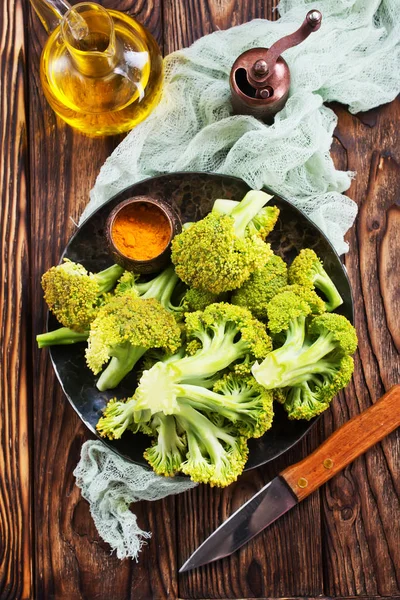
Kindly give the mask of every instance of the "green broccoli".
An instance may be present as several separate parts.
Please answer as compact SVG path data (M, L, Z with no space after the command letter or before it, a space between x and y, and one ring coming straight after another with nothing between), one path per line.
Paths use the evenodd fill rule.
M89 330L81 332L70 329L65 327L62 327L55 330L40 334L36 336L36 340L39 348L42 348L55 345L68 345L73 344L87 340L89 335Z
M61 324L68 328L82 332L87 330L90 323L94 318L99 307L104 301L104 295L112 289L123 272L122 266L114 265L96 274L88 273L84 266L65 258L63 263L50 269L43 275L41 280L45 299L50 309Z
M203 219L195 223L174 238L172 242L172 259L177 275L190 287L207 291L217 294L238 288L249 278L252 272L263 265L272 253L270 246L263 241L258 235L246 232L248 225L261 209L272 197L260 191L250 191L229 215L222 215L218 213L212 212Z
M278 256L274 254L267 260L265 265L253 272L248 280L244 282L241 288L233 292L231 299L232 304L246 307L259 319L267 319L267 305L274 295L281 291L284 286L287 286L287 267L285 262Z
M180 305L184 313L189 312L202 311L210 305L216 303L221 299L221 295L214 294L214 293L198 289L189 288L185 293L181 301Z
M280 213L279 207L274 206L268 206L262 208L249 223L247 227L247 234L251 235L255 234L265 240L268 235L274 228ZM233 210L240 202L224 199L217 199L214 203L212 211L215 213L224 214L231 214Z
M113 298L99 310L91 326L86 353L86 359L89 367L96 375L100 372L104 364L111 359L107 367L101 375L97 383L98 390L102 391L116 387L120 382L133 368L138 360L150 348L164 348L171 353L175 352L180 346L180 330L173 316L153 298L145 299L136 297L130 294L124 294Z
M181 283L172 266L169 266L160 273L147 281L140 281L139 275L128 271L124 272L115 289L115 295L121 295L129 293L139 296L143 299L154 298L159 301L163 307L171 312L178 313L183 312L178 302L176 306L172 303L172 297L178 287Z
M289 268L288 273L290 284L297 284L308 287L319 289L327 299L326 306L326 311L330 312L334 310L343 303L343 301L336 287L324 268L322 262L314 251L310 249L302 249Z
M349 383L354 369L354 362L352 357L348 355L344 355L340 357L331 356L331 367L327 361L324 373L312 375L305 380L291 387L282 388L278 397L274 395L275 399L282 403L288 415L289 419L302 419L309 420L327 409L334 396Z
M300 387L298 391L288 391L289 399L284 402L291 418L311 418L320 412L321 401L326 407L337 392L348 384L353 370L353 362L350 356L357 349L357 336L354 328L346 318L338 314L326 313L312 317L308 323L307 319L312 312L312 307L302 298L290 290L275 295L268 306L269 328L273 334L285 334L285 340L282 346L269 353L261 364L257 362L253 365L252 373L256 380L267 389ZM314 405L306 404L302 413L298 408L298 398L304 396L307 391L305 381L318 400ZM293 394L297 394L296 409L290 408L292 404Z
M176 384L176 410L171 414L158 412L151 416L148 408L139 412L136 396L125 402L111 402L97 426L99 432L112 438L118 437L136 421L140 424L147 419L147 423L155 434L155 440L152 447L143 454L156 473L169 476L181 471L191 476L192 480L223 487L234 481L243 470L247 457L247 448L246 439L250 437L260 437L271 427L273 415L272 400L272 393L259 386L251 376L242 377L232 374L223 377L213 391L191 384Z
M219 303L208 306L203 312L186 313L186 336L189 346L194 340L197 350L192 354L183 356L179 354L176 360L172 359L166 363L159 361L149 370L144 372L135 394L138 409L151 409L152 414L160 411L170 415L176 411L176 385L188 383L208 387L216 374L233 365L250 359L263 358L272 350L272 344L263 324L255 319L247 309L225 303Z

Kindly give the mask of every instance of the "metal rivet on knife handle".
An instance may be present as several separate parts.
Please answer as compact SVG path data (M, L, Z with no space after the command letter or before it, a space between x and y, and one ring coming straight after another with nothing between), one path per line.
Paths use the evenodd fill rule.
M308 484L308 480L303 477L302 477L298 480L297 484L299 488L306 488Z
M372 446L381 440L400 425L400 385L395 385L384 396L365 411L354 417L336 431L316 450L302 461L287 468L280 475L290 487L299 501L306 497ZM308 484L304 486L299 485L301 479L307 480Z

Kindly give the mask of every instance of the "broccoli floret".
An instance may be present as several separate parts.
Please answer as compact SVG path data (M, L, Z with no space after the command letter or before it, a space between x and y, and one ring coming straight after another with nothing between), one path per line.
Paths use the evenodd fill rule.
M97 386L100 391L116 387L120 382L133 368L141 356L150 348L163 348L172 353L180 347L180 330L172 314L165 310L157 300L137 298L129 293L113 298L99 310L97 315L91 325L86 358L89 367L96 375L100 372L104 364L111 359L107 367L98 380Z
M328 357L325 367L324 373L310 376L307 380L303 381L297 385L282 389L279 400L283 403L284 407L288 414L289 419L302 419L309 420L327 409L334 396L349 383L354 369L354 362L352 357L348 355L340 357L333 355ZM331 358L331 366L328 365Z
M187 449L186 441L184 436L178 433L178 424L173 416L157 413L152 420L152 427L157 433L157 438L153 445L144 452L144 457L149 463L157 475L174 476L177 472L181 470L181 465L184 459Z
M102 416L97 424L96 428L101 436L111 439L119 439L126 430L130 430L134 433L141 432L151 436L155 434L149 423L140 420L142 416L139 412L136 415L137 419L135 422L135 412L134 414L135 399L131 398L127 400L119 400L112 398L108 403L104 411Z
M172 415L176 410L176 385L187 383L208 387L215 375L223 370L247 359L264 358L272 348L272 344L263 324L255 319L247 309L225 303L217 303L209 306L202 312L186 313L186 337L189 343L194 340L202 346L194 354L170 360L167 364L160 360L149 370L144 372L135 394L138 408L151 410L153 414L160 411Z
M281 292L288 291L292 292L302 299L309 305L311 309L311 313L315 315L324 313L326 310L326 304L318 295L314 290L304 286L297 284L292 284L284 287L280 290Z
M64 327L45 333L36 336L36 340L39 348L42 348L55 345L68 345L73 344L87 340L89 335L89 330L87 331L80 332Z
M288 271L289 279L289 284L299 284L303 286L319 289L327 299L326 304L326 311L330 312L334 310L343 303L343 301L336 287L324 268L322 262L314 251L310 249L302 249L299 254L294 260Z
M246 231L248 235L257 234L261 239L265 240L268 235L274 228L280 213L279 207L273 206L268 206L262 208L253 218L248 225ZM217 199L214 203L212 211L215 213L224 214L230 214L239 203L236 201L224 199Z
M44 292L44 298L49 307L60 323L66 327L79 331L86 331L90 323L94 318L99 307L104 300L104 294L112 289L123 272L122 266L114 265L96 274L91 274L79 263L64 259L63 263L48 270L42 277L41 281Z
M115 295L123 295L130 292L134 295L139 296L143 299L154 298L159 301L162 306L167 310L174 313L181 313L182 309L178 303L176 306L172 303L172 297L176 289L179 285L183 285L176 274L173 266L169 266L156 276L146 281L141 281L138 275L132 272L124 272L117 285L115 291Z
M252 372L256 380L267 389L300 387L304 382L316 384L321 388L317 395L319 401L316 412L322 401L327 405L339 389L347 385L353 369L353 361L346 359L357 349L357 336L354 328L344 316L330 313L326 313L313 317L308 324L306 319L312 312L310 305L303 299L290 290L274 296L268 307L269 323L271 331L275 333L286 332L286 338L282 346L267 355L261 364L257 363L253 365ZM293 416L301 414L297 409L289 411L293 418L311 418L315 414L306 410L307 417ZM298 391L289 393L298 395L303 393L301 386ZM292 405L285 400L285 407Z
M193 481L204 483L208 483L212 486L225 487L236 480L243 470L248 457L248 450L246 438L237 434L235 428L229 425L220 427L211 422L209 418L191 406L181 403L176 418L183 429L188 432L188 446L187 461L183 462L181 466L182 472L190 476Z
M239 289L234 291L231 298L231 303L246 307L252 312L254 316L260 319L267 319L267 306L272 297L282 290L287 284L287 265L278 255L272 255L267 261L265 265L253 272L248 280Z
M264 264L272 252L269 246L257 235L247 233L247 226L271 197L263 192L250 191L228 216L212 212L203 219L195 223L174 238L172 242L172 259L177 275L189 286L196 289L201 289L217 294L238 288L248 279L252 272Z
M219 301L221 295L214 294L214 293L202 290L189 288L185 293L181 301L181 305L183 312L189 312L202 311L210 305Z

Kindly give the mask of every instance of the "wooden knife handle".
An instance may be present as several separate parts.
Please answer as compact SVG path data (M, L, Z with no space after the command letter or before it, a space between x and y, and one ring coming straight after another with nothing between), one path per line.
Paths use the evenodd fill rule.
M320 446L310 455L301 461L290 466L280 473L300 501L309 495L355 459L394 430L400 425L400 383L391 389L371 407L349 420L336 431Z

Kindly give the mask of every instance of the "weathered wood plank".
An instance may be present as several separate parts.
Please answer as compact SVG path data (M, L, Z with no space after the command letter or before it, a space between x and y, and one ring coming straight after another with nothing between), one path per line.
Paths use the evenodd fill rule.
M2 600L27 599L32 597L32 590L31 481L29 407L31 403L30 392L29 343L31 326L29 316L29 256L28 161L26 116L26 90L25 71L26 49L24 34L26 23L26 9L22 0L5 0L0 7L0 225L1 247L0 270L0 500L0 596Z
M163 0L164 12L164 50L166 54L189 45L202 36L219 29L225 29L229 27L241 24L255 18L266 18L274 21L279 17L275 9L278 4L278 0L266 0L262 2L258 0L184 0L180 1L172 0Z
M358 203L360 210L356 224L347 236L351 249L345 260L354 293L355 305L355 322L359 337L359 346L353 383L339 398L325 418L325 436L349 418L366 408L394 384L400 382L400 364L398 352L400 285L399 222L400 160L400 135L396 124L400 116L400 100L360 117L352 116L340 107L337 137L341 147L337 154L341 167L356 171L358 175L348 193ZM333 596L368 595L395 596L399 594L400 539L399 514L399 483L398 472L400 461L399 434L395 432L347 468L322 489L323 509L323 535L325 592Z
M111 555L109 547L101 541L93 524L86 501L82 500L72 474L79 459L81 445L89 435L64 397L54 376L47 351L35 351L33 356L35 389L34 398L34 416L35 488L34 492L36 561L37 567L36 598L77 600L85 598L124 600L128 599L171 598L177 595L175 546L174 498L156 503L145 503L135 508L141 528L154 531L154 537L143 550L139 565L130 560L122 561ZM30 60L29 72L31 129L32 266L32 305L34 309L34 335L44 330L46 311L40 286L40 275L50 266L58 262L61 251L75 229L75 223L88 200L88 195L101 166L121 138L90 139L76 133L57 119L46 103L41 89L38 69L41 51L46 37L36 16L32 11L29 30ZM159 2L137 2L122 0L105 4L131 13L147 26L162 45L161 8Z

